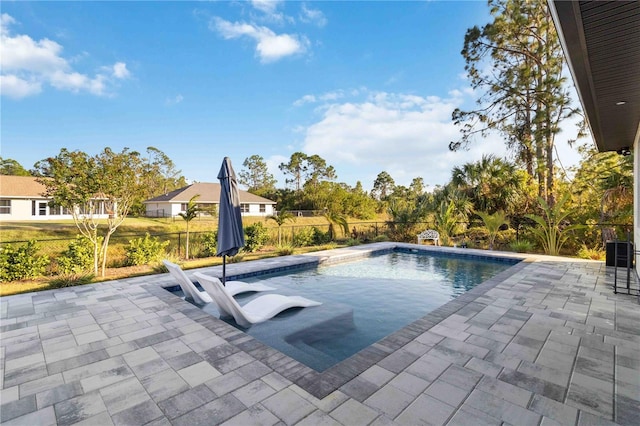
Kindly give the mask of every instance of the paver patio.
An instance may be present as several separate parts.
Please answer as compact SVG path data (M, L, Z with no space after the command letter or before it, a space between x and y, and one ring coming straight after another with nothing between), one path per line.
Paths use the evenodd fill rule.
M528 255L525 260L408 326L320 374L162 289L174 283L168 274L122 279L91 285L0 298L1 331L0 352L0 421L4 425L145 425L242 425L257 424L340 425L427 424L478 425L482 424L545 425L638 424L640 420L640 307L637 296L612 293L613 269L602 262ZM394 242L307 254L315 260L354 254L377 247L394 247ZM257 262L228 265L230 274L240 274L260 266ZM488 254L477 250L423 247L419 249ZM268 262L287 265L286 257ZM219 273L218 268L204 268L205 272Z

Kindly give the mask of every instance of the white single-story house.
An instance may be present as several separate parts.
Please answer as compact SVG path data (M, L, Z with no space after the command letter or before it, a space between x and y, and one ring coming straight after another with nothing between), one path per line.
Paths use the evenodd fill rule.
M201 208L206 209L212 207L218 208L219 204L221 188L219 183L195 183L188 186L175 190L163 195L144 201L146 213L146 217L172 217L177 215L186 211L188 203L192 198L198 194L197 203ZM241 206L241 211L243 216L267 216L275 214L275 202L239 189L239 195Z
M55 206L51 205L51 199L43 195L46 191L45 186L38 182L35 177L24 176L0 175L0 221L23 221L32 220L36 221L47 220L72 219L73 217L70 211L60 206ZM98 210L99 214L93 216L96 218L103 219L109 216L105 210L103 201L98 201Z
M633 230L635 265L640 261L640 175L640 1L576 1L548 0L551 11L582 106L597 148L600 152L615 151L622 155L632 155L634 160L634 221Z

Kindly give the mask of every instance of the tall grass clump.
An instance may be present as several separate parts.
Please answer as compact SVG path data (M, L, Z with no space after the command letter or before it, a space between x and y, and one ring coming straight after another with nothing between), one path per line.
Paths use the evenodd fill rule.
M532 252L534 248L534 244L532 242L525 240L518 240L514 241L509 244L510 250L515 252L522 253L528 253Z
M49 282L48 289L55 289L75 286L88 284L92 282L95 277L93 273L72 273L70 274L64 274L57 277L53 279Z
M599 260L601 261L606 259L606 253L604 250L596 248L590 248L585 245L583 245L578 252L578 257L582 259Z

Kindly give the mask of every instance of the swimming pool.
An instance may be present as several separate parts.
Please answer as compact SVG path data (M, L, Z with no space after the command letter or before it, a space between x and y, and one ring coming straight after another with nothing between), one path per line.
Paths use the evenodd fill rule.
M266 322L242 330L261 342L282 352L317 371L321 372L390 334L402 328L518 262L513 259L472 258L463 256L450 256L429 252L410 250L392 250L347 262L325 266L305 267L241 279L248 282L260 282L276 288L274 293L303 296L323 303L319 307L289 310ZM235 296L241 306L261 294ZM202 307L207 312L218 317L218 311L213 303ZM231 319L228 324L236 325Z

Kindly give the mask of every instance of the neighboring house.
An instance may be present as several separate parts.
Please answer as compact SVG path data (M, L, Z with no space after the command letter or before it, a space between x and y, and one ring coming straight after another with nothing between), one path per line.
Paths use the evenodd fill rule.
M46 191L45 186L38 182L35 177L25 176L20 176L0 175L0 221L51 220L68 219L72 219L73 217L70 211L60 206L55 206L51 205L51 199L43 195ZM97 218L107 218L108 214L105 211L103 202L99 201L98 211L101 212L93 217Z
M199 195L196 201L201 208L206 209L213 207L217 210L219 205L220 195L220 184L216 183L194 183L194 184L175 190L163 195L144 201L146 213L146 217L172 217L186 211L188 203L192 197ZM275 202L248 192L240 190L239 195L241 206L242 216L266 216L275 214Z

